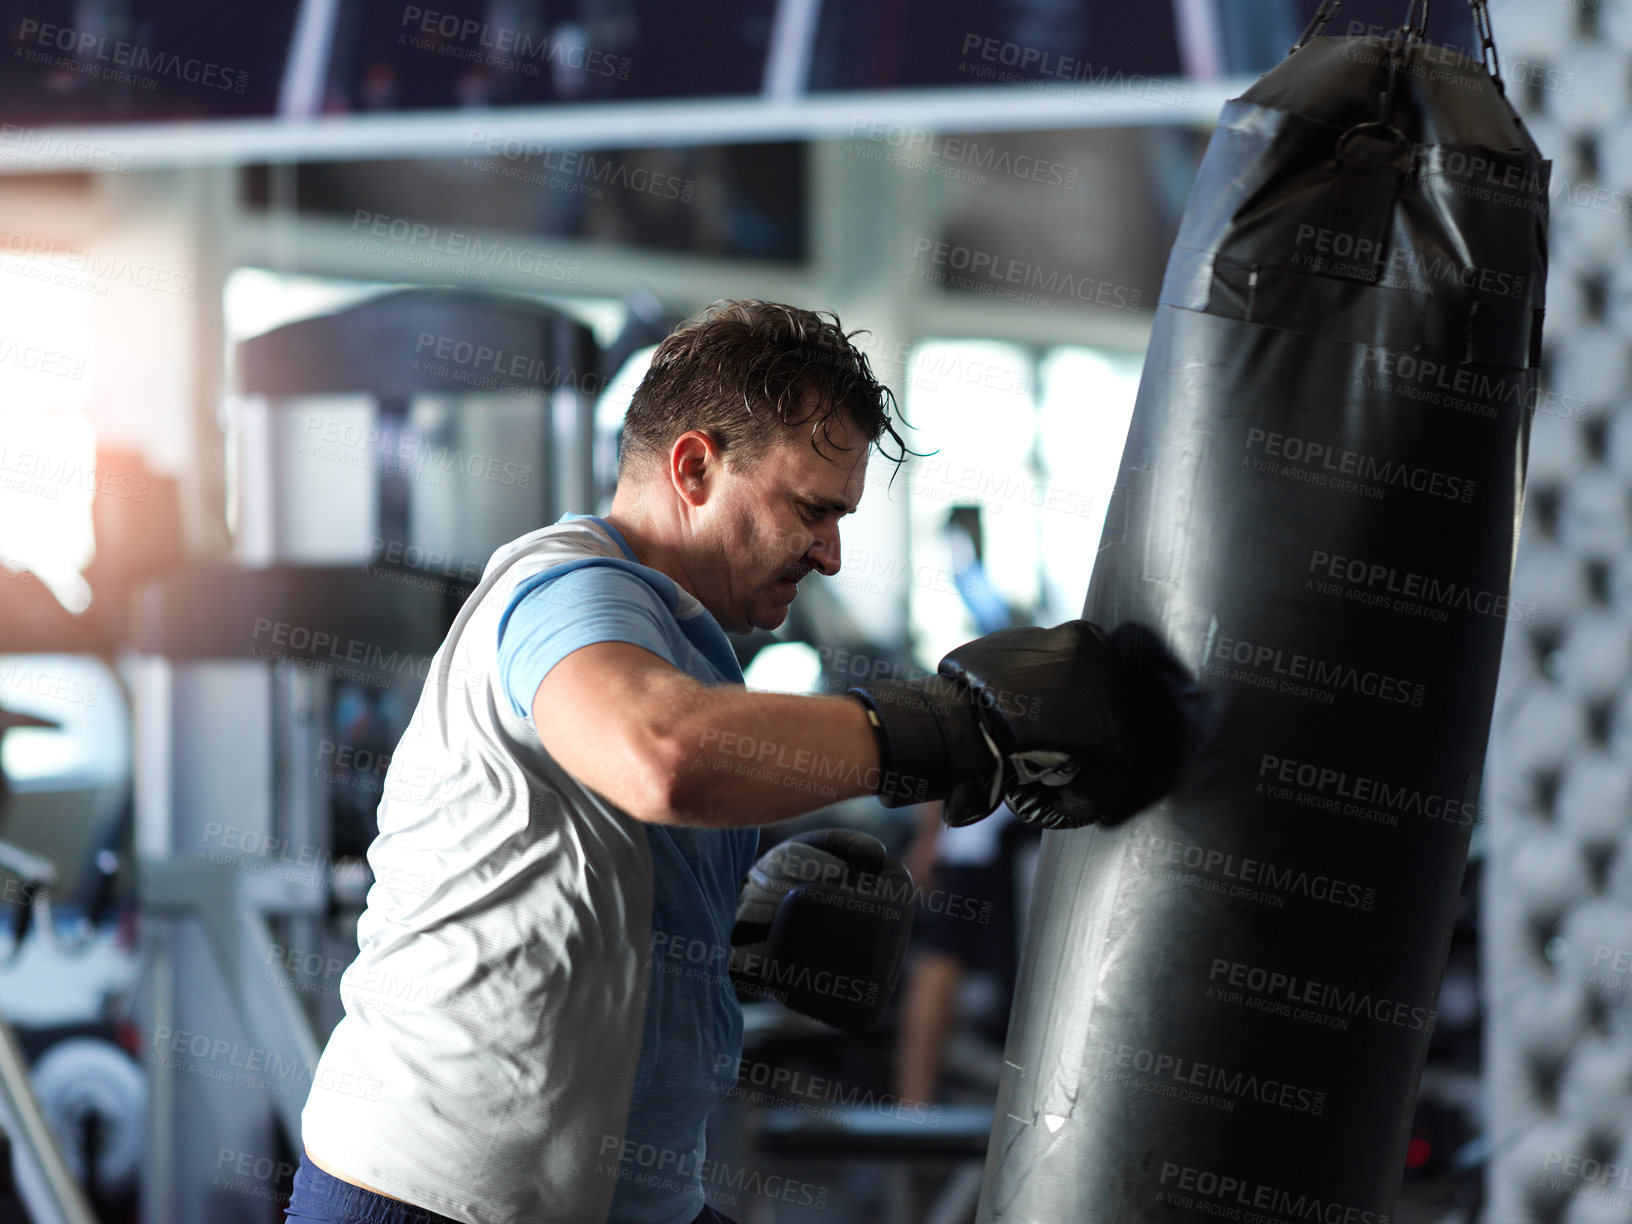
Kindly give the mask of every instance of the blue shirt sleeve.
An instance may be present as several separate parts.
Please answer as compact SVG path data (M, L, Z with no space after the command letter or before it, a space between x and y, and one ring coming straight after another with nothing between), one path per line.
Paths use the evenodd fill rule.
M679 667L675 623L661 597L649 584L615 565L576 565L559 574L547 572L519 586L500 624L498 654L500 676L517 716L530 718L532 701L540 684L557 662L580 647L600 642L625 642L640 646Z

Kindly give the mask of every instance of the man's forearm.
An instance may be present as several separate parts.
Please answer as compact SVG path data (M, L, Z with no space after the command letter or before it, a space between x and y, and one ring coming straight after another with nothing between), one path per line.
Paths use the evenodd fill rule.
M791 818L840 800L873 793L912 794L928 785L923 780L887 776L881 772L876 743L866 708L852 697L769 693L724 686L707 689L707 697L681 715L671 733L678 748L671 817L673 823L717 827L751 826Z

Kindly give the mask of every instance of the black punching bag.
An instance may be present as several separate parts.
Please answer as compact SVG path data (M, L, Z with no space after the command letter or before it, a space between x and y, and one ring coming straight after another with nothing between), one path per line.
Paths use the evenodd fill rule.
M1451 50L1402 37L1313 39L1226 108L1206 153L1166 274L1140 390L1084 613L1100 626L1145 625L1191 673L1214 711L1208 736L1167 797L1117 827L1045 832L978 1217L983 1224L1230 1220L1252 1223L1384 1224L1394 1210L1478 797L1508 604L1541 339L1549 170L1489 70Z

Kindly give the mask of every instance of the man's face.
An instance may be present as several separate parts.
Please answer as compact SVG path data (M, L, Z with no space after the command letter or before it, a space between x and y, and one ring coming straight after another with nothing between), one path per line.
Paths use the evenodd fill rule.
M697 541L704 547L707 593L703 601L725 630L736 633L780 627L797 593L797 582L813 569L828 576L840 571L839 518L854 511L862 495L869 447L867 441L846 417L831 419L827 431L836 445L831 448L817 431L819 451L810 442L810 423L787 430L787 441L774 445L745 469L726 463L709 498Z

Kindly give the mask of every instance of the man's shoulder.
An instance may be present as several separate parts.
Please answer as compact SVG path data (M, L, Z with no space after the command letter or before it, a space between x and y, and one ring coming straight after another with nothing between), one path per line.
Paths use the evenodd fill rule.
M559 522L513 540L494 553L483 576L491 597L506 611L548 589L553 603L559 596L575 599L611 597L621 602L645 604L674 618L685 615L687 596L669 576L631 560L602 523L587 516Z
M673 618L687 623L704 611L702 605L667 574L631 559L603 521L592 516L576 516L536 530L505 544L492 555L484 572L484 581L514 595L526 594L555 579L590 569L594 574L580 574L575 584L626 583L629 578L637 579L655 594Z
M484 577L521 567L530 574L555 565L586 558L624 559L622 551L604 527L593 518L582 517L562 521L534 530L501 546L490 557Z

